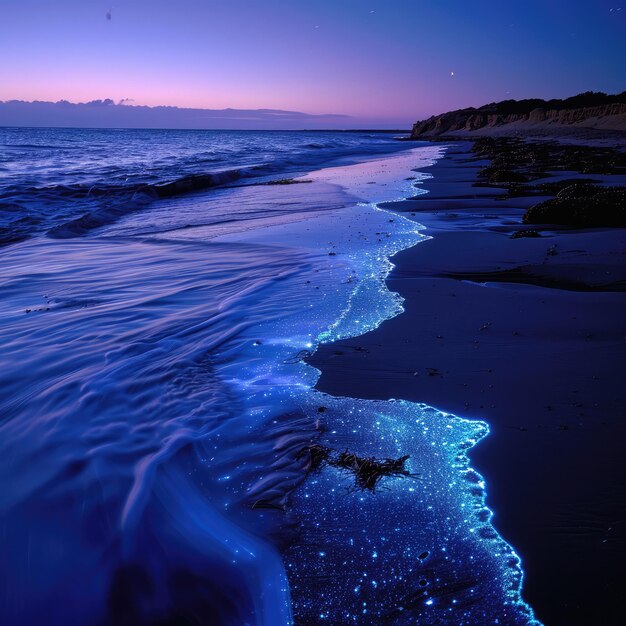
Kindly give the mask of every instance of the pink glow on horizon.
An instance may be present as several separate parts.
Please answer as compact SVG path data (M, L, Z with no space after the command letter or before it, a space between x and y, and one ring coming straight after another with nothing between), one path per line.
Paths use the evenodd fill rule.
M616 92L624 88L626 77L619 61L626 53L623 16L610 14L603 0L556 0L548 6L539 0L528 0L523 11L489 0L474 8L461 0L434 3L417 0L369 0L319 0L314 3L289 3L282 0L176 0L125 0L112 8L108 0L59 0L43 3L39 0L6 0L0 28L0 101L9 99L83 102L96 99L130 99L136 104L204 108L269 108L294 110L314 114L343 114L388 125L406 124L434 113L509 98L567 96L590 88ZM570 34L584 22L587 35L585 47Z

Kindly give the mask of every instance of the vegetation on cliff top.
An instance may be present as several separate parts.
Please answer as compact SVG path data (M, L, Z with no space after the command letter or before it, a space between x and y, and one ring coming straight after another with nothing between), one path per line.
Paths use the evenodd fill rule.
M470 107L433 116L426 120L419 121L413 126L412 137L416 138L425 135L440 135L451 132L476 130L489 126L499 126L513 122L529 121L534 124L548 121L566 124L579 124L590 118L622 115L626 113L626 91L612 96L601 92L585 92L569 98L548 100L538 99L508 100L487 104L477 108ZM620 121L617 129L622 128L624 121Z
M447 112L433 117L452 116L452 115L478 113L501 115L527 115L536 109L555 110L571 110L583 108L603 106L613 104L626 104L626 91L612 95L601 92L587 91L565 99L553 99L547 100L534 98L530 99L516 100L512 99L486 104L478 108L470 107Z
M488 104L476 109L466 109L479 112L490 113L501 115L521 115L528 114L532 111L539 108L550 110L568 110L616 104L626 103L626 91L619 94L611 95L601 92L595 92L589 91L564 99L554 99L548 100L538 99L508 100Z

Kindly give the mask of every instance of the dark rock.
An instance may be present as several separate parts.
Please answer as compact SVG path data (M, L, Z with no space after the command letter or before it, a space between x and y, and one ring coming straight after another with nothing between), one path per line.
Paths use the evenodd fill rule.
M489 176L489 182L493 184L502 183L522 183L527 182L531 179L526 175L506 169L495 169L495 171L492 170ZM485 168L488 170L491 168Z
M306 179L299 179L287 178L285 179L279 179L265 182L260 184L267 185L284 185L299 184L310 183L314 181Z
M566 188L559 193L556 198L535 205L526 211L522 222L529 224L558 224L582 227L599 227L603 226L626 227L626 187L612 187L604 188L600 187L575 185Z
M511 239L530 238L536 238L541 237L540 233L536 230L520 230L514 232L510 237Z
M603 188L597 186L586 184L577 183L564 186L555 196L560 199L588 198L593 196Z
M552 182L542 183L536 186L538 190L548 195L557 195L563 190L573 186L587 186L595 184L599 181L589 178L571 179L571 178Z
M521 197L525 197L533 194L534 188L528 185L517 183L510 183L507 187L507 192L506 197L510 198Z

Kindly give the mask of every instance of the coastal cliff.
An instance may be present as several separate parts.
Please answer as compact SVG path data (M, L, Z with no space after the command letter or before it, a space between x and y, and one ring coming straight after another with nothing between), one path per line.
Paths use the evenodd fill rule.
M517 101L511 100L489 104L479 108L470 108L444 113L416 123L413 127L411 137L416 138L446 134L464 134L468 133L489 134L500 132L556 128L564 129L568 127L626 131L626 92L616 95L608 95L600 93L586 93L564 100L554 100L546 101L534 99Z

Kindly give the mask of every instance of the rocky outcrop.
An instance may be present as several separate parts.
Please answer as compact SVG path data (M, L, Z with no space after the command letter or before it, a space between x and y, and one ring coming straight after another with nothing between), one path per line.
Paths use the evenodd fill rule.
M626 187L601 187L590 185L572 185L559 192L556 197L540 203L528 209L523 218L524 224L550 224L571 225L579 228L608 226L621 227L626 227Z
M601 128L607 130L626 130L626 92L617 96L606 96L602 94L592 94L596 98L584 98L585 94L563 101L550 101L546 102L534 100L522 101L508 101L487 105L478 109L472 108L459 110L435 116L415 124L412 131L412 138L450 134L463 134L494 129L513 130L572 126L582 128ZM577 100L581 102L597 100L602 100L601 96L612 101L592 106L572 106Z

